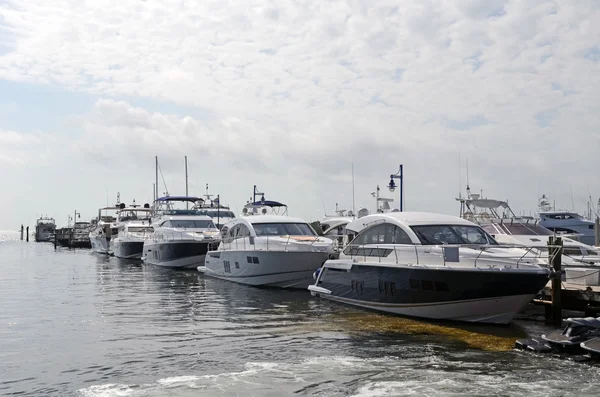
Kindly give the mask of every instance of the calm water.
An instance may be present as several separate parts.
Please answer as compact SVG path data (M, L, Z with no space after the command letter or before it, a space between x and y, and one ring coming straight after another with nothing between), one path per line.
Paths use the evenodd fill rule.
M259 289L204 277L196 272L171 271L96 255L86 250L54 250L50 244L18 242L17 233L0 233L0 395L53 396L263 396L381 396L430 395L440 396L479 395L526 396L599 395L600 367L518 352L510 349L515 339L544 328L536 322L517 322L509 327L470 327L444 326L378 315L312 298L309 293Z

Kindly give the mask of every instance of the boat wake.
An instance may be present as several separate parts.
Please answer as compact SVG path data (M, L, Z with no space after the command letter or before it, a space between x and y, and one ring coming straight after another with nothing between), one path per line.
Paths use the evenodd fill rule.
M510 365L516 354L507 354L506 361L483 363L477 360L472 362L448 360L435 355L408 359L396 357L372 358L361 358L349 356L314 357L293 363L259 362L248 362L238 371L200 375L185 375L162 378L153 383L136 385L110 384L92 386L78 391L80 396L90 397L187 396L209 395L214 396L239 396L241 391L244 395L273 396L292 395L373 397L380 396L424 396L428 395L453 396L465 394L516 396L536 396L563 395L577 392L578 396L596 395L594 381L573 383L572 378L583 380L594 369L574 366L565 371L543 371L539 362L521 366L517 372Z

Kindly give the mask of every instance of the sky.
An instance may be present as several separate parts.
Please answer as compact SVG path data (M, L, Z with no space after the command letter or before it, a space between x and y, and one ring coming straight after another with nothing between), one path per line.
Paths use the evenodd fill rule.
M314 221L339 207L349 209L375 206L371 192L381 185L381 195L399 200L399 191L388 192L389 176L404 167L405 209L458 215L459 207L454 198L465 189L468 172L471 189L491 198L507 200L516 213L533 213L543 192L560 208L584 211L589 197L600 198L600 1L409 0L405 1L173 0L0 0L0 182L0 229L16 230L22 224L33 226L41 214L53 216L61 226L75 210L86 220L96 215L98 208L114 202L118 191L123 202L151 203L157 155L163 176L158 190L174 195L185 194L184 156L188 156L190 194L203 195L206 187L238 213L252 194L254 184L269 199L287 203L291 215Z

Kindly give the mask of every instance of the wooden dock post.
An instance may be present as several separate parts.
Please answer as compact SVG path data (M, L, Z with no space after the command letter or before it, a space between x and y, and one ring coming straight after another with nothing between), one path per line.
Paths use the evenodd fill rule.
M562 322L562 261L563 243L562 238L553 236L549 238L548 243L549 260L553 268L551 298L552 299L551 310L546 311L546 321L554 325L560 326Z
M22 223L20 231L20 240L23 241L24 235L24 227Z
M29 242L29 226L27 226L26 229L26 242Z

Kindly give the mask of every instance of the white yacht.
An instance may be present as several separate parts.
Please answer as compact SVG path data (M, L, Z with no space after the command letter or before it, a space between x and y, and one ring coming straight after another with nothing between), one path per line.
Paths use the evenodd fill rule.
M54 236L56 230L56 226L54 218L44 217L43 216L38 219L36 223L35 236L35 242L46 242L50 241Z
M201 215L199 211L193 208L196 203L204 201L200 198L188 196L167 196L155 200L152 221L153 234L144 241L142 259L145 263L174 268L195 268L204 264L205 257L210 245L216 247L221 240L219 230L211 218L205 215ZM189 207L190 202L193 209L176 209L177 204L185 204Z
M112 237L117 235L118 231L116 218L115 215L109 214L109 212L115 213L122 208L118 202L116 206L100 208L94 224L89 232L89 239L91 246L93 252L104 254L109 254L109 243Z
M595 237L594 222L583 218L580 214L572 211L565 211L557 210L551 206L547 197L543 194L539 202L539 224L558 234L562 234L575 239L585 244L594 245L595 241Z
M540 255L521 248L500 246L493 238L474 223L454 216L414 212L391 212L366 216L347 224L346 231L358 234L340 255L340 259L326 261L322 268L316 272L314 285L309 286L312 295L364 308L400 315L433 319L506 324L548 283L550 271L546 260Z
M89 248L91 247L89 235L91 225L90 222L75 222L72 229L69 242L69 247L76 248Z
M119 258L126 259L140 259L143 254L143 248L144 242L153 234L153 229L150 223L152 210L147 203L142 208L134 204L131 206L120 209L117 214L117 226L118 232L116 237L111 238L109 245L109 253Z
M577 267L595 265L600 265L600 249L580 242L571 238L572 234L559 234L543 226L540 221L531 217L521 216L516 216L510 207L507 201L483 198L478 194L471 194L467 187L467 198L457 198L461 203L460 217L476 222L500 244L532 247L539 251L547 254L549 237L554 236L562 236L563 244L563 252L562 263L563 267Z
M197 269L206 275L249 285L288 288L306 288L311 282L312 274L328 257L333 247L332 240L318 236L309 224L301 219L286 216L287 207L282 203L262 200L260 202L248 203L243 210L245 216L235 219L222 227L223 240L219 245L217 250L209 252L204 266ZM266 214L271 210L285 208L282 215Z

